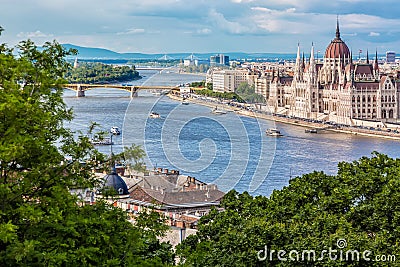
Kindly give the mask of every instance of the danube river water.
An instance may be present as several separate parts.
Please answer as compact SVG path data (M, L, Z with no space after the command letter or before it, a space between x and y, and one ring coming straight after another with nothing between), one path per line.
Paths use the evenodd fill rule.
M86 97L77 98L74 91L65 91L64 97L66 104L74 109L75 119L66 126L75 131L86 133L91 120L101 124L100 130L108 131L112 125L122 129L122 135L114 137L113 152L121 152L124 146L139 144L145 149L147 156L145 161L148 168L160 167L179 170L184 174L193 176L207 183L216 183L221 190L227 191L233 188L241 192L248 191L252 194L270 195L274 189L280 189L288 184L290 178L317 170L332 174L337 173L337 164L342 161L352 161L364 156L370 156L373 151L384 153L392 157L398 157L400 149L400 141L329 132L314 134L305 133L304 128L300 127L240 116L232 112L220 115L212 113L209 107L192 104L184 105L165 96L159 96L147 91L140 92L138 97L130 99L128 92L111 89L95 89L86 92ZM162 71L141 71L142 79L131 82L131 84L164 85L175 85L204 79L204 76L180 74L171 69ZM264 131L268 128L278 128L285 136L278 138L266 136ZM104 153L110 153L110 146L98 146L99 150ZM150 112L157 112L161 116L157 119L149 118Z

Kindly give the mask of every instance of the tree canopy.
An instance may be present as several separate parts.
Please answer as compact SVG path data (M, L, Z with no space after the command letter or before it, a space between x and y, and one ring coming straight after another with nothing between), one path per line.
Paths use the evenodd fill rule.
M255 91L255 87L254 85L250 85L246 82L242 82L235 91L235 93L239 95L246 103L265 103L265 98L261 95L256 94Z
M223 212L214 210L200 220L197 234L188 237L178 248L178 252L185 264L191 266L395 266L393 255L399 257L400 223L400 161L375 152L371 158L363 157L359 160L349 163L345 162L339 163L337 175L328 175L321 172L315 172L292 179L289 185L281 190L275 190L270 197L258 196L254 197L245 192L240 194L234 190L226 194L222 202ZM310 249L316 251L315 260L307 257ZM337 251L330 256L321 252L330 248ZM277 253L280 249L286 252L279 260ZM273 249L276 254L269 254ZM356 249L359 253L357 261ZM306 251L305 258L301 256ZM336 255L336 260L331 259Z
M98 63L93 63L81 62L77 68L72 68L66 73L65 77L69 83L96 83L119 82L124 82L134 80L140 78L139 74L135 69L135 67L127 66L114 66L107 64Z
M159 242L157 237L163 233L162 219L156 213L144 214L139 218L140 224L134 225L128 219L126 212L112 206L101 200L92 205L81 205L77 197L69 192L73 188L95 188L99 182L90 171L107 160L89 143L89 137L83 134L77 138L62 124L73 118L73 112L64 104L62 96L65 72L71 68L64 58L76 52L72 50L66 51L56 42L48 42L39 50L32 41L28 40L19 44L15 52L3 43L0 53L0 237L0 266L152 266L172 263L173 255L169 244Z

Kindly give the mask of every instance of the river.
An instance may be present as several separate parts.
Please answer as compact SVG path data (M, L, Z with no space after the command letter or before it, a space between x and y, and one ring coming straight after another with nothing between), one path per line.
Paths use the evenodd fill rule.
M138 97L131 99L128 92L111 89L95 89L86 92L86 97L76 98L74 91L65 90L64 99L67 105L73 108L75 116L74 120L66 125L74 131L86 133L91 120L99 123L102 130L108 131L111 126L118 126L122 131L121 136L114 136L113 152L122 152L124 146L129 146L133 143L142 145L147 155L145 161L148 168L160 167L179 170L184 174L193 176L207 183L216 183L221 190L227 191L233 188L241 192L248 191L254 195L270 195L274 189L280 189L288 184L290 178L317 170L332 174L337 173L337 164L342 161L352 161L364 156L370 156L374 150L398 158L400 141L329 132L317 134L304 133L304 128L300 127L240 116L232 112L222 115L213 114L209 107L194 104L184 105L165 96L157 96L147 91L140 92ZM176 73L172 69L161 72L155 71L139 71L143 78L129 83L137 85L175 85L204 79L204 76ZM266 128L278 128L285 135L280 138L267 137L264 132ZM110 146L98 146L101 152L110 154ZM153 111L160 114L160 119L151 119L148 115Z

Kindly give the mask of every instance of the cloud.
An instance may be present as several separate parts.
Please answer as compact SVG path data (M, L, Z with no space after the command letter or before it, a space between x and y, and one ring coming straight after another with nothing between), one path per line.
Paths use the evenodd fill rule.
M225 18L223 14L218 12L214 9L211 9L208 15L209 20L217 27L230 33L235 34L251 33L253 30L249 27L242 24L236 21L230 21Z
M353 37L359 35L356 33L341 33L342 36L348 36Z
M118 32L117 35L127 35L140 34L145 33L145 29L141 28L131 28L123 32Z
M46 34L41 32L41 31L38 30L34 32L21 32L17 34L17 37L22 38L44 38L53 37L53 34Z
M150 50L149 43L153 45L152 50L166 51L166 49L181 50L196 49L203 50L233 50L254 49L260 51L264 50L295 51L297 43L312 43L324 46L335 36L336 15L339 14L341 35L350 47L359 43L372 42L390 43L391 48L400 46L398 30L400 25L398 0L341 0L331 1L309 0L170 0L115 0L111 1L99 0L23 0L19 2L14 0L3 0L0 15L2 19L2 26L6 29L1 36L3 41L10 44L17 43L20 39L35 38L40 39L54 36L64 42L93 46L100 46L118 51L126 51L132 48L132 36L135 36L135 50ZM198 42L200 37L205 42ZM160 43L160 39L167 41ZM117 33L118 43L115 37Z
M212 30L208 28L205 28L197 30L197 34L200 34L207 35L212 33Z
M254 2L254 0L230 0L234 3L247 3Z

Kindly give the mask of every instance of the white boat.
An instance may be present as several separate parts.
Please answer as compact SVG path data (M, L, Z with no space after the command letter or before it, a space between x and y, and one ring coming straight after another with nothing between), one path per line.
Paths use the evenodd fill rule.
M155 118L160 118L160 115L159 114L155 112L151 112L151 115L150 113L149 117L154 119Z
M222 115L222 114L226 114L227 112L223 110L219 110L216 106L212 111L213 114Z
M278 130L279 129L274 128L270 128L266 130L266 134L269 136L279 137L284 135Z
M113 143L110 138L105 138L103 139L91 139L90 142L94 145L112 145Z
M182 101L182 105L189 105L189 102L184 100Z
M117 126L113 126L112 128L111 126L110 132L111 134L116 135L120 135L121 133L118 127Z

